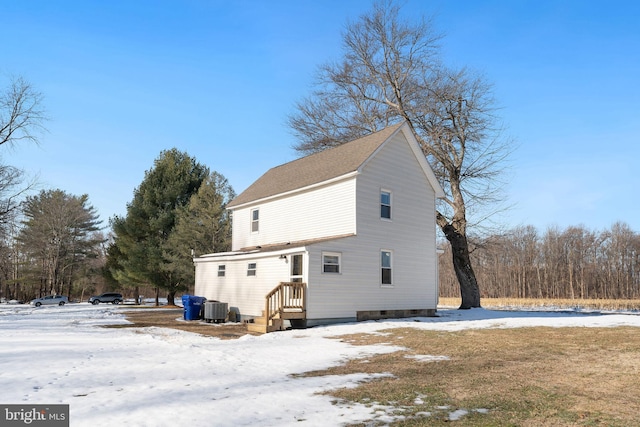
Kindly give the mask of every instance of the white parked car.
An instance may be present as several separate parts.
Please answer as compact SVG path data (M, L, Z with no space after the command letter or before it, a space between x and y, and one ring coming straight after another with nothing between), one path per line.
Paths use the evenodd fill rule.
M42 305L57 305L62 306L69 302L68 297L64 296L57 295L53 296L47 296L39 298L32 300L30 304L38 307Z

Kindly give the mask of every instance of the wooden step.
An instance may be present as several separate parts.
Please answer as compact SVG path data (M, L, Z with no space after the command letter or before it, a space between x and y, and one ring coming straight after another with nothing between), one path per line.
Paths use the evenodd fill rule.
M254 323L247 323L247 331L257 333L263 334L268 333L268 330L267 325L260 324Z
M253 319L253 324L262 325L266 325L267 323L266 317L262 316L264 317L257 317ZM249 324L251 324L250 322Z
M280 319L272 319L271 324L267 324L267 321L265 317L257 317L259 318L254 318L252 323L247 323L247 330L251 332L260 333L262 334L276 331L283 330L283 321Z
M306 319L306 311L302 310L294 310L288 311L286 310L281 313L281 318L284 319Z

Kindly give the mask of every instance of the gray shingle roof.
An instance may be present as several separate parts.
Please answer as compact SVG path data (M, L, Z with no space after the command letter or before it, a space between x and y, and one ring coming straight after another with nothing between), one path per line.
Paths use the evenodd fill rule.
M405 123L402 122L356 140L290 162L273 168L269 170L226 206L230 208L265 198L292 191L329 180L355 171L392 135Z

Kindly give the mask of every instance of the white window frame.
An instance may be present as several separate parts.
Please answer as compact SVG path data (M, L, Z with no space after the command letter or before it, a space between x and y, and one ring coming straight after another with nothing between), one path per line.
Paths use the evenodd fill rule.
M256 209L251 209L250 214L250 225L251 233L258 233L259 231L259 218L260 214L259 212L259 208L254 208ZM255 215L258 218L254 218Z
M219 264L218 266L217 277L225 277L226 275L226 265L224 264Z
M340 252L323 251L321 255L321 274L342 274L342 253ZM333 263L325 263L325 257L337 257L337 264ZM326 271L324 266L337 266L337 271Z
M381 249L379 257L380 263L380 281L381 287L394 287L393 272L393 257L394 259L393 251L388 249ZM389 271L390 278L390 283L384 283L383 276L383 272L387 268ZM383 256L385 253L389 253L389 266L385 266L383 260Z
M393 212L392 208L393 202L393 196L391 191L387 189L382 188L380 191L380 216L381 220L387 221L391 221L393 217ZM388 218L382 215L382 210L383 206L389 206L388 207L389 211L389 216ZM382 199L383 194L388 194L389 198L389 202L388 205L387 204L383 204Z
M257 276L257 263L255 262L251 262L247 264L247 276L249 276L253 277Z

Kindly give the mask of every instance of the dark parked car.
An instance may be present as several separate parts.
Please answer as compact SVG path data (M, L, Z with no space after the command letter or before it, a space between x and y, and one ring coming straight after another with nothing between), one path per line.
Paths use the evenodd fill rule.
M88 302L96 305L101 303L105 303L120 304L123 300L123 296L119 293L103 293L103 294L89 298Z
M65 296L56 295L54 296L47 296L40 298L35 299L31 301L31 305L36 305L34 306L39 307L42 305L58 305L62 306L69 302L68 298Z

